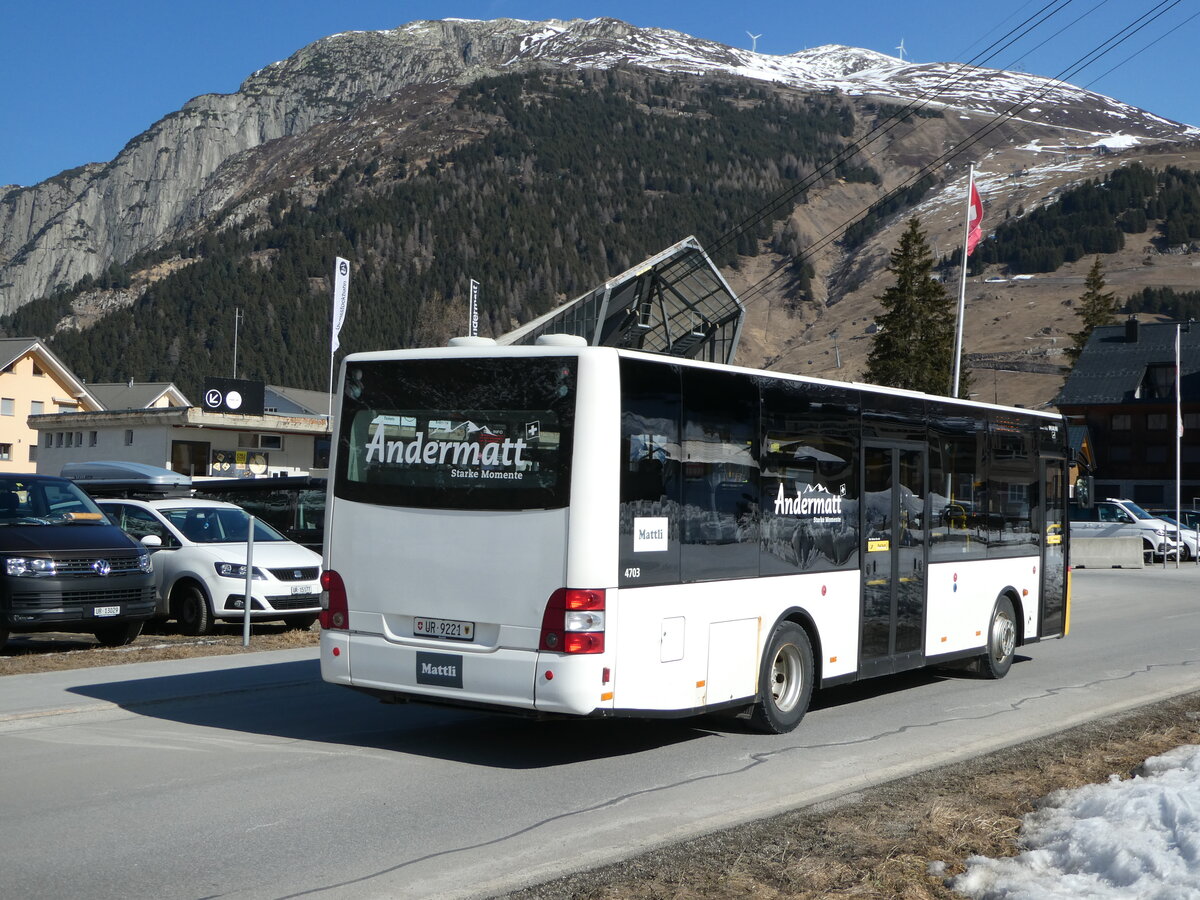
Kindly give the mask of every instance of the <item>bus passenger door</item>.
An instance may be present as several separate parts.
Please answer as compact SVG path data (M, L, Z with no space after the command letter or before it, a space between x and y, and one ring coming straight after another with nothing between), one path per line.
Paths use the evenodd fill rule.
M1041 495L1039 504L1041 516L1041 620L1038 634L1043 637L1062 634L1065 623L1066 563L1064 551L1064 533L1067 527L1065 519L1066 467L1064 459L1045 458L1041 459Z
M871 445L864 445L863 536L863 598L859 669L860 677L870 677L919 667L924 664L925 589L927 500L926 495L926 449L918 445Z

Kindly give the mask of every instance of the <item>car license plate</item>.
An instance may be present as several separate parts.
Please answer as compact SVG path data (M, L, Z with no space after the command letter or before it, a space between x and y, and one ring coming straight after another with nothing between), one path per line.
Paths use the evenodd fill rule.
M291 594L296 595L311 594L312 591L309 585L291 585Z
M120 611L120 606L106 606L104 607L95 607L93 613L95 617L109 617L119 615Z
M465 621L449 620L434 618L414 618L413 627L414 635L418 637L430 637L451 640L472 641L474 633L474 623Z

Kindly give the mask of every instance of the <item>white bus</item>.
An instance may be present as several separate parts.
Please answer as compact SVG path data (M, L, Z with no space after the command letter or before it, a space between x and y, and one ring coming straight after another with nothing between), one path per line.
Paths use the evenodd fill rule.
M527 347L470 346L353 354L342 364L327 512L320 657L323 678L393 701L423 701L548 716L689 716L720 710L743 712L760 731L784 733L798 725L815 689L940 663L967 662L991 678L1003 677L1020 645L1067 634L1066 429L1059 415L599 347L556 334Z

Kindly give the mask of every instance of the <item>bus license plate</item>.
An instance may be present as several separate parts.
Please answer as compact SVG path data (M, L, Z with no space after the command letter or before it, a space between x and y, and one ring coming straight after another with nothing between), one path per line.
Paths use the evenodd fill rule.
M471 622L433 618L414 618L413 627L414 635L418 637L430 637L450 640L473 641L475 623Z
M107 617L119 615L120 611L120 606L106 606L104 607L95 607L93 613L95 617Z

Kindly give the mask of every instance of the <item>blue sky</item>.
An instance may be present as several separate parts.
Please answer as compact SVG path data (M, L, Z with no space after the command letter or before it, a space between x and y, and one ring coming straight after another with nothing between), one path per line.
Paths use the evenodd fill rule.
M1149 9L1174 6L1107 55L1068 80L1173 119L1200 126L1200 93L1196 81L1196 47L1200 45L1200 2L1196 0L997 0L988 4L945 0L789 0L662 2L658 0L590 2L583 0L440 0L349 0L339 3L298 0L109 0L53 0L23 4L10 0L0 12L0 184L34 184L70 167L112 159L127 141L197 94L233 92L248 74L324 36L342 31L388 29L417 19L510 17L534 20L612 16L638 25L669 28L747 49L755 33L759 52L782 54L831 42L892 53L903 38L908 58L920 62L967 60L1039 10L1062 8L1048 23L987 64L1055 77Z

